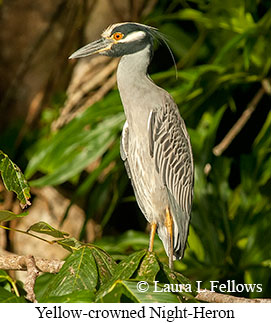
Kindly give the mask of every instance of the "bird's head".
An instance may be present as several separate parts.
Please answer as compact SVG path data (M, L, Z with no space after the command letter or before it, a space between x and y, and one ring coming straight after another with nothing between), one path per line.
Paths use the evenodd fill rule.
M149 26L137 23L129 22L124 23L120 23L109 26L102 34L100 39L93 42L79 49L75 52L69 57L71 59L84 57L98 53L102 55L113 57L118 57L135 53L143 49L148 45L152 48L153 43L153 39L159 35L158 31L154 28Z

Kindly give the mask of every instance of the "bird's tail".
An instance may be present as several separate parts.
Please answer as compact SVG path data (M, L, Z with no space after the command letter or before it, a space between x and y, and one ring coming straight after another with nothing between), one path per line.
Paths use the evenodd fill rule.
M170 213L172 217L173 223L173 259L176 260L180 259L183 257L186 246L189 228L190 219L190 215L188 215L183 212L170 192L169 191L170 209ZM169 233L165 225L158 225L157 232L159 237L162 241L166 252L169 257L170 255L171 242L170 238Z

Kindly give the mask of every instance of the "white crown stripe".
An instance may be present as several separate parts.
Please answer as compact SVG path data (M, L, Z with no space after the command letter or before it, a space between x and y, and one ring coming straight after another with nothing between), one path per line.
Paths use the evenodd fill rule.
M122 23L117 23L119 24L115 24L111 25L104 30L102 34L102 37L106 37L104 38L110 37L112 32L114 28L118 26L124 24Z
M157 29L157 28L150 26L138 23L132 22L125 22L123 23L117 23L109 26L103 31L102 36L102 37L109 38L111 36L113 29L119 26L128 24L132 24L144 27L149 30L152 31L156 31Z
M145 37L146 35L147 34L143 31L136 31L134 32L133 32L129 34L124 38L118 41L118 43L126 43L136 41L141 39Z

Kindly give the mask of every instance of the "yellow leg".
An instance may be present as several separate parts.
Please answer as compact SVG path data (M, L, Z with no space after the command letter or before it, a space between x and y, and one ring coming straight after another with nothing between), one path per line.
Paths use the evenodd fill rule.
M156 231L157 225L156 223L152 223L151 226L150 238L149 245L149 251L151 252L153 251L154 239Z
M170 242L169 259L169 268L172 269L173 269L173 221L169 208L166 208L166 212L165 225L166 226L169 237Z

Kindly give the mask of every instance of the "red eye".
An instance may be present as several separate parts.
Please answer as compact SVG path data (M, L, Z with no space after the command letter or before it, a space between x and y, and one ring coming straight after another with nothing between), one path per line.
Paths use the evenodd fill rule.
M122 39L124 35L122 33L118 32L117 32L113 34L113 38L116 40L118 40Z

